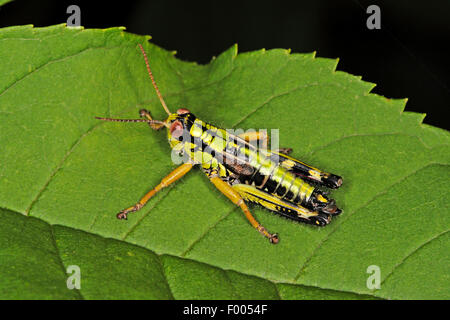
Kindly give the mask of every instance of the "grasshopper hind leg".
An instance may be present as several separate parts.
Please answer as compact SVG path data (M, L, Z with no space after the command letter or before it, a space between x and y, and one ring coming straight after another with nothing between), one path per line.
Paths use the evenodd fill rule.
M323 211L315 210L311 210L300 205L286 201L250 185L244 184L236 184L232 187L246 200L258 204L275 213L286 218L297 221L320 226L324 226L330 223L332 216Z
M261 225L253 216L245 203L243 198L239 192L229 184L221 179L215 169L210 172L205 172L210 180L217 188L220 191L236 205L241 208L246 218L257 231L264 236L269 239L270 243L275 244L279 242L278 234L268 232L266 228Z

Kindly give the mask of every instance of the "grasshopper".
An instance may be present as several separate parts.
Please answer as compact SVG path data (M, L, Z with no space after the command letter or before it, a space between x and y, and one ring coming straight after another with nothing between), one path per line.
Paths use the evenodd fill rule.
M255 146L252 142L262 140L266 146L269 138L264 132L253 132L236 135L199 119L187 109L181 108L174 113L170 112L157 85L151 70L146 53L139 43L151 81L162 106L168 115L167 119L163 121L153 119L149 111L143 109L139 111L141 119L123 119L96 117L98 120L124 122L146 122L154 131L166 127L169 143L173 151L184 157L183 163L161 180L159 184L147 193L134 205L117 213L117 219L127 219L128 214L139 210L158 192L181 178L195 166L200 166L213 185L242 210L251 225L275 245L279 240L277 233L271 233L254 218L245 202L255 203L275 213L287 218L320 226L324 226L330 223L332 217L343 212L336 205L334 200L327 197L325 192L314 186L315 185L336 189L343 184L340 176L322 171L289 156L292 149L269 150Z

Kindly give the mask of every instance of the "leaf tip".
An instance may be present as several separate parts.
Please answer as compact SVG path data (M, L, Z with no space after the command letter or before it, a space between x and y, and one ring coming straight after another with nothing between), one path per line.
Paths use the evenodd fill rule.
M425 113L418 113L421 115L421 119L420 124L423 125L423 120L426 118L427 114Z
M233 50L233 58L236 58L238 53L238 45L239 44L235 43L232 48L233 48L234 52Z
M335 60L335 61L332 71L333 69L334 74L335 73L340 60L340 59L338 56Z
M408 101L408 98L404 98L402 99L397 99L395 100L399 100L403 102L401 112L402 114L405 110L405 108ZM424 115L422 119L420 122L424 121L423 120L424 117L425 119L426 114L424 112L423 116ZM392 99L389 99L389 101L392 101Z
M69 26L65 23L63 23L62 26L68 29L80 30L84 30L85 29L84 26Z

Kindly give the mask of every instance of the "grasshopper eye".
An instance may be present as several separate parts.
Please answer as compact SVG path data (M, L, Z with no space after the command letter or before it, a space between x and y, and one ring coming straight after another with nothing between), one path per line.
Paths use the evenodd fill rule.
M183 134L184 130L183 130L184 128L182 122L178 120L176 120L171 124L170 129L171 136L176 139L181 141L182 139Z

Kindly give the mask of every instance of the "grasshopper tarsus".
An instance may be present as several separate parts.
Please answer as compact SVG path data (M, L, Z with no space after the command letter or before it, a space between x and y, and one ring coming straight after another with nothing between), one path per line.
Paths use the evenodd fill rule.
M143 204L139 203L138 203L133 206L127 209L122 210L115 216L120 220L127 220L128 214L134 212L138 211L139 210L143 207Z
M279 240L278 234L274 233L274 235L273 233L269 239L270 243L275 244L276 244L280 241Z
M119 220L127 220L127 215L128 213L122 211L120 212L116 215Z
M331 216L330 215L319 212L319 214L318 215L311 218L310 219L312 222L314 224L321 227L325 226L329 224L331 220Z

